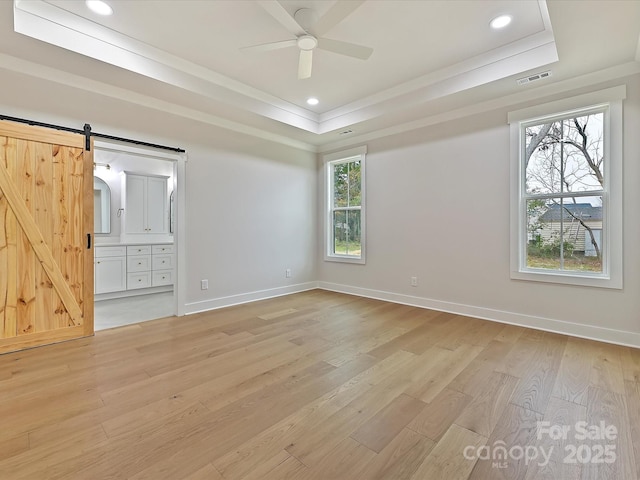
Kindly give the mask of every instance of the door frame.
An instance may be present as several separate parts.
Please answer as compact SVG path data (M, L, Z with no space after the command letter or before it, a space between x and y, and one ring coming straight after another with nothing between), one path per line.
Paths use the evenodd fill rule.
M157 149L150 147L144 147L95 139L94 147L99 150L127 153L173 162L173 189L175 193L174 200L174 225L173 240L176 253L176 263L175 267L176 278L174 284L174 309L173 314L177 316L184 316L186 299L184 285L186 285L186 248L184 244L185 232L185 200L186 196L185 187L185 175L188 156L186 152L174 152Z

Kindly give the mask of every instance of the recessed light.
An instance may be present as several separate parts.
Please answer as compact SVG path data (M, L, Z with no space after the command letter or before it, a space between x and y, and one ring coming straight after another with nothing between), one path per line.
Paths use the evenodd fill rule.
M95 13L100 15L107 16L113 14L113 9L106 3L101 0L86 0L85 2L88 8Z
M314 97L311 97L307 99L307 104L312 105L318 105L319 101L318 99Z
M491 28L496 29L500 29L505 27L512 22L512 17L509 15L501 15L491 20L490 24Z

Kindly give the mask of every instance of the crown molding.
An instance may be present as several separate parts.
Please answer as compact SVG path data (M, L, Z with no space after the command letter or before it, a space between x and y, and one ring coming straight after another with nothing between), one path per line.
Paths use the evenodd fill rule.
M390 136L466 117L539 99L622 78L633 75L640 74L640 63L634 61L595 72L545 85L493 99L476 103L442 113L423 117L417 120L381 129L361 135L353 136L347 139L323 144L317 150L321 154Z
M322 114L318 114L144 43L74 14L43 0L14 0L14 28L17 32L125 69L229 106L246 111L319 135L363 122L406 107L421 104L557 61L558 57L545 0L537 0L544 29L528 37L404 83Z
M66 72L39 64L0 53L0 69L18 73L86 91L99 95L127 102L196 121L281 144L311 152L317 152L316 146L290 138L290 137L273 133L190 108L118 87L109 84Z

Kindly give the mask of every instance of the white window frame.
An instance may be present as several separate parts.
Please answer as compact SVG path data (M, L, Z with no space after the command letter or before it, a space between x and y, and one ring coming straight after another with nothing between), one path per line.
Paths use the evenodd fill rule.
M622 216L623 120L622 101L626 96L626 85L615 87L515 111L509 113L511 156L510 251L511 279L574 285L621 289L623 285L623 221ZM560 118L595 112L604 110L604 183L602 195L603 199L603 273L537 269L526 266L526 217L524 155L525 146L524 131L526 126L534 125Z
M325 261L361 264L365 264L366 240L366 164L365 159L367 151L366 146L362 146L330 154L324 155L323 158L325 173L325 194L324 245L324 257ZM332 165L354 161L359 159L361 166L361 204L360 208L361 234L361 256L336 254L332 251L333 239L333 208L334 190L332 170Z

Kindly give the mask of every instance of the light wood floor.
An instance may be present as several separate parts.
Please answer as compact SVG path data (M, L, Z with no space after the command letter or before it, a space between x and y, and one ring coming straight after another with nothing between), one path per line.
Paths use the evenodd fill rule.
M365 479L637 479L640 453L640 351L454 315L316 290L192 316L158 320L100 332L92 338L0 356L0 478L4 480L201 479ZM579 420L590 426L603 422L618 429L614 440L576 440L574 426ZM540 421L571 428L566 441L537 434ZM579 463L598 451L605 444L614 445L614 463ZM478 453L496 451L499 445L511 452L505 465L477 459ZM548 465L516 457L528 447L530 452L553 449ZM581 451L576 463L564 463L572 444Z

